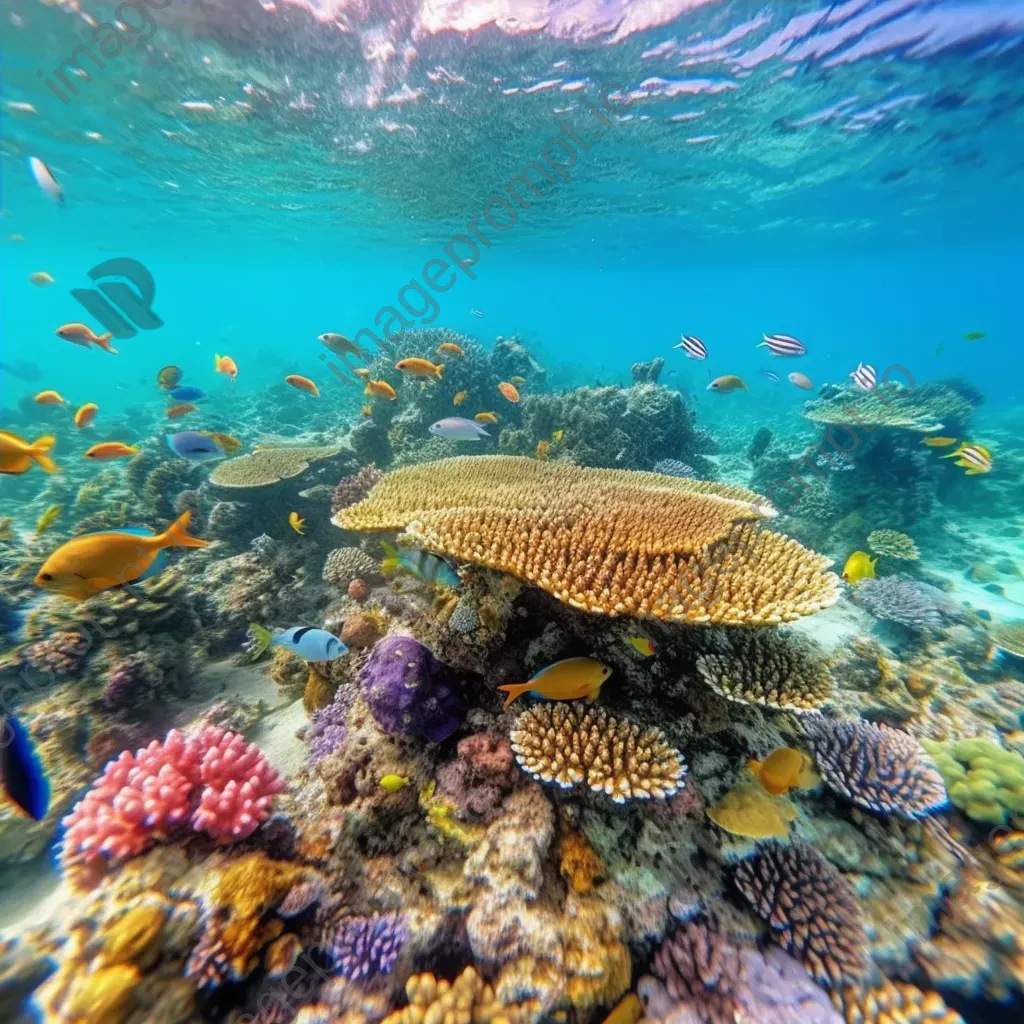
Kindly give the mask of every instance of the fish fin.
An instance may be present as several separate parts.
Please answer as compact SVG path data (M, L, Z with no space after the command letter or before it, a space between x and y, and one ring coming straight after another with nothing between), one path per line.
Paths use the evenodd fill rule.
M272 637L270 630L256 623L250 623L248 628L253 635L252 660L256 661L271 647Z
M971 468L967 469L965 475L971 476L972 475L982 475L983 471L977 469Z
M442 372L444 369L444 364L436 364L434 374L438 380L442 379Z
M110 354L119 354L117 349L110 344L110 340L113 336L112 332L109 331L96 337L95 344L102 349Z
M961 454L962 450L962 446L958 446L955 450L945 455L941 456L941 458L958 458Z
M744 390L749 390L747 386L743 381L739 385L739 389Z
M30 457L43 469L48 473L56 473L61 472L52 459L47 453L53 448L57 439L51 435L44 435L35 441L30 450Z
M508 695L502 710L507 709L513 702L525 693L531 690L533 683L528 681L527 683L509 684L499 686L497 689L504 692Z
M186 532L191 519L191 511L186 509L176 521L169 526L165 532L154 539L160 542L160 547L173 547L202 548L211 545L210 541L194 537Z

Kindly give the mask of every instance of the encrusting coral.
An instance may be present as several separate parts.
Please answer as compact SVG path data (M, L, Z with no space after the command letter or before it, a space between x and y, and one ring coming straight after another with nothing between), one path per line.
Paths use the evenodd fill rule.
M331 446L283 446L263 448L218 463L210 475L210 483L224 488L256 488L268 486L301 474L314 462L338 455L342 448Z
M991 824L1004 824L1011 814L1024 816L1024 755L1007 750L992 740L979 737L944 743L922 740L923 745L932 756L948 790L950 801L973 819Z
M870 532L867 538L867 542L872 552L879 555L900 560L919 560L920 554L917 545L910 536L899 531L887 529L881 529Z
M500 456L457 457L387 473L365 500L341 512L333 521L344 529L363 531L404 530L427 549L504 571L530 582L572 606L607 615L627 614L689 623L775 624L818 611L838 600L838 579L826 570L831 562L784 537L753 525L773 512L763 498L740 488L628 471L585 469L566 463Z
M866 971L867 939L856 894L851 886L815 848L804 845L786 847L775 843L762 847L754 856L740 864L734 876L737 886L761 918L769 923L776 941L802 962L812 976L824 986L837 986L858 982Z
M834 692L834 684L827 665L824 652L812 641L779 635L773 631L758 630L723 636L722 641L728 652L701 654L697 660L698 672L705 683L719 695L737 703L754 704L800 712L813 710L826 704Z
M632 799L666 798L676 793L685 783L686 767L681 755L667 743L663 733L653 726L643 729L631 722L614 718L601 708L581 707L564 703L537 703L520 716L510 736L513 750L522 768L541 781L554 783L563 788L584 784L620 803Z
M915 737L883 724L876 724L864 720L836 721L819 716L812 716L805 720L805 731L811 743L818 769L828 786L857 805L879 813L892 814L911 819L924 818L949 804L946 789L939 769Z

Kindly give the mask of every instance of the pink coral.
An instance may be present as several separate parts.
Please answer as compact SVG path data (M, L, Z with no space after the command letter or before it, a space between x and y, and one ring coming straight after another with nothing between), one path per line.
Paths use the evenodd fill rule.
M437 772L438 789L456 803L462 812L471 818L483 819L499 806L504 795L516 786L521 777L518 771L511 745L506 737L490 733L478 733L461 740L457 747L458 759L442 765Z
M128 750L108 764L100 778L64 820L65 832L62 859L65 867L88 863L103 855L113 862L136 855L188 820L195 831L205 831L222 843L245 838L269 817L274 795L284 790L284 784L255 745L247 745L240 735L207 725L189 738L173 729L162 743L155 740L134 755Z

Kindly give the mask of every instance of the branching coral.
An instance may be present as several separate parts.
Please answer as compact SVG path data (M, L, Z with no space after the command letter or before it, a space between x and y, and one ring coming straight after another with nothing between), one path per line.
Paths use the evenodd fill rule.
M679 752L670 746L659 729L652 727L644 729L626 720L617 720L599 708L584 708L564 703L538 703L522 714L511 734L512 748L521 766L536 778L566 788L582 783L620 803L632 799L667 798L684 786L686 767Z
M834 686L823 651L810 641L781 635L773 631L758 630L722 637L728 652L701 654L697 660L698 671L705 683L721 696L738 703L749 703L796 711L807 711L823 706L833 694Z
M777 941L789 952L800 959L812 977L828 987L858 982L866 970L867 940L855 892L850 885L814 848L803 845L787 847L772 843L738 866L735 876L736 884L755 910L770 926Z
M1004 824L1010 814L1024 815L1024 757L1018 753L1006 750L997 743L985 738L976 738L944 743L923 740L924 746L932 756L948 788L950 801L973 819L992 824Z
M403 919L396 914L345 918L335 926L328 938L327 946L337 969L343 976L352 981L361 981L378 975L391 973L401 951L406 938L406 928Z
M812 422L830 425L854 425L868 430L879 427L900 428L916 432L927 433L955 424L963 424L969 419L973 406L952 388L942 383L932 383L916 388L908 388L892 381L867 392L851 386L830 386L823 393L823 397L806 403L802 414Z
M880 529L870 532L867 538L868 545L875 554L899 560L919 560L920 554L917 545L910 536L899 531L887 529Z
M831 992L833 1004L844 1014L844 1020L861 1024L896 1024L903 1021L918 1024L966 1024L960 1014L948 1008L939 993L933 990L923 991L913 985L884 979L878 986L867 988L853 986Z
M411 976L406 986L408 1006L387 1016L382 1024L470 1024L526 1024L536 1018L536 1008L531 1006L507 1005L499 1001L492 987L484 983L473 967L466 967L454 982L439 980L429 973Z
M333 446L281 446L261 449L218 463L210 475L210 482L217 486L229 488L255 488L268 486L299 475L307 469L311 463L338 455L341 449Z
M856 602L864 606L877 618L894 622L912 628L923 628L941 625L942 619L938 602L945 595L926 585L898 576L890 576L874 579L863 579L854 590L853 597Z
M805 721L805 730L811 742L818 769L828 786L857 805L879 813L892 814L911 819L921 819L947 805L948 797L939 769L914 737L884 724L879 725L866 721L837 721L815 716Z
M353 530L405 530L428 549L504 571L535 584L571 606L609 615L628 614L692 623L773 624L813 613L838 599L837 578L826 570L830 563L791 540L756 527L754 522L772 513L762 497L740 488L627 471L583 469L568 463L496 456L455 458L399 470L385 476L365 500L334 517L336 525Z

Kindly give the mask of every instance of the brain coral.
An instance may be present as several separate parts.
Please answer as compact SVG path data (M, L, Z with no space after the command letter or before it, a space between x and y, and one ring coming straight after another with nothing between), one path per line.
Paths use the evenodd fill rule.
M819 769L828 786L857 805L879 813L896 815L910 819L920 819L947 805L948 799L942 775L925 750L914 737L884 724L879 725L866 721L834 721L816 715L804 723Z
M754 523L774 513L763 498L741 488L630 471L586 469L567 463L506 456L456 457L387 474L364 501L341 512L333 521L345 530L405 530L430 550L504 571L535 584L571 606L608 615L629 614L687 623L775 624L818 611L838 600L838 579L827 571L829 561L785 537L761 529Z
M631 722L615 719L599 708L583 708L565 703L538 703L522 714L511 734L512 748L520 765L535 778L567 788L582 783L620 803L630 799L664 798L675 794L684 784L686 767L680 754L668 744L661 731L652 727L643 730Z
M698 671L706 684L721 696L738 703L751 703L801 712L815 709L826 703L835 689L823 651L811 641L784 636L774 631L755 630L724 637L728 651L700 655L697 660Z
M851 424L868 429L883 426L925 433L940 429L945 425L967 422L974 406L950 386L938 382L911 389L893 381L869 391L863 391L853 386L825 386L823 397L807 402L802 414L813 422L830 425Z
M210 483L223 487L252 488L267 486L301 474L312 462L338 455L341 449L337 447L316 446L284 446L260 449L219 463L210 475Z
M825 858L812 847L804 845L786 847L774 843L762 847L756 855L738 866L735 876L737 886L763 920L768 922L778 942L795 957L799 958L812 976L823 985L833 987L858 982L865 972L867 941L855 892L848 882L834 870Z

